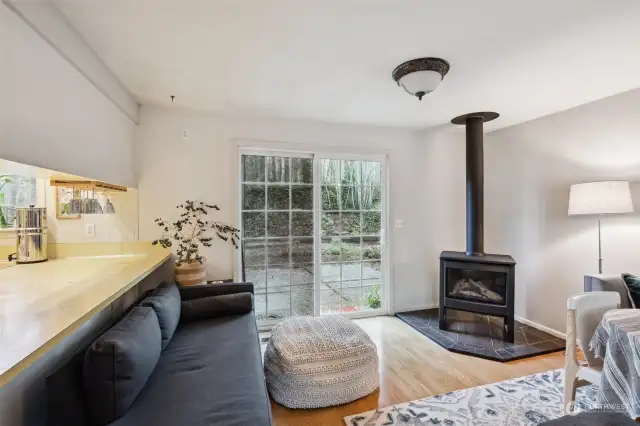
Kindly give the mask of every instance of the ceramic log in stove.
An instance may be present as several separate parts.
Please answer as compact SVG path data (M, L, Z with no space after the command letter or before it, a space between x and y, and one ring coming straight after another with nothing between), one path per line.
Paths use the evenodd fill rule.
M466 221L467 243L465 252L443 251L440 257L440 278L439 329L447 330L447 310L451 309L502 317L504 321L503 332L503 339L508 342L514 342L514 287L515 261L510 255L484 254L483 225L484 206L483 181L484 176L483 163L483 123L496 119L499 115L494 112L477 112L453 118L452 123L466 126Z

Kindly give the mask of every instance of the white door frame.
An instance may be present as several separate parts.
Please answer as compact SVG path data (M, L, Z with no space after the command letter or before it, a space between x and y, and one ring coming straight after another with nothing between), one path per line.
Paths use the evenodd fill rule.
M314 225L314 300L313 307L315 316L320 315L321 274L321 239L320 234L321 194L319 159L366 161L379 161L381 165L381 231L380 236L382 249L381 270L382 284L381 282L382 303L381 308L377 309L358 312L342 313L346 318L359 318L383 315L388 315L391 311L392 302L390 248L391 239L388 235L389 226L388 219L388 204L389 200L388 187L388 166L386 154L366 154L354 152L353 153L317 150L276 149L251 146L238 145L236 162L237 168L237 185L236 196L237 220L242 242L242 188L243 182L242 155L250 155L313 158L313 185L314 207L313 211ZM242 280L242 254L236 256L235 281ZM272 327L279 320L265 320L260 323L260 329Z
M387 166L386 155L335 153L322 151L315 153L314 164L314 206L319 206L314 211L314 252L321 256L322 241L320 233L321 193L321 185L315 185L315 182L320 182L320 171L317 165L321 159L338 160L369 161L377 161L381 163L381 226L380 239L382 251L381 268L381 287L382 299L381 308L357 312L341 313L341 315L350 318L361 318L371 316L387 315L390 311L390 293L389 254L387 233L388 227L387 210ZM320 307L321 277L321 261L315 261L315 274L316 280L314 298L317 298L315 305L314 315L318 316Z

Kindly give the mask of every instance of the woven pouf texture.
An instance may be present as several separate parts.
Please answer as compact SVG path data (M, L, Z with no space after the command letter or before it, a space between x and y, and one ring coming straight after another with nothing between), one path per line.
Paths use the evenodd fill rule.
M268 390L274 400L278 403L290 408L320 408L348 403L372 393L379 387L378 357L375 344L361 328L352 322L340 316L323 316L321 317L298 317L287 319L274 327L265 352L264 368Z

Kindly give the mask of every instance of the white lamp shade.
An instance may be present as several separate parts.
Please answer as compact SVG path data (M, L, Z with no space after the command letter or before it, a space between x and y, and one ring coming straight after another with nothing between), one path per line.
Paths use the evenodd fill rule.
M426 94L431 93L440 83L443 77L438 71L425 70L423 71L417 71L409 73L400 78L398 82L407 92L415 96L418 92L423 92Z
M592 182L572 185L570 189L570 193L568 215L611 214L629 213L633 212L633 206L629 183L628 181L604 181L602 182Z

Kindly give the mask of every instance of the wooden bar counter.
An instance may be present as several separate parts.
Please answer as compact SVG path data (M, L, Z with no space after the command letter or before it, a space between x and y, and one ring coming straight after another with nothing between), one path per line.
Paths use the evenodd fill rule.
M70 245L58 248L58 257L43 263L10 266L0 269L0 387L4 386L21 373L35 363L95 316L107 308L170 259L170 251L152 246L148 243L133 243L127 246L120 246L116 255L112 250L87 250L87 245Z

